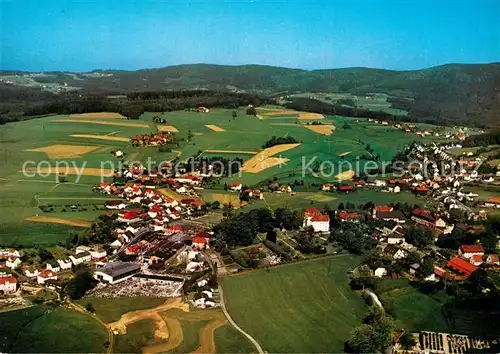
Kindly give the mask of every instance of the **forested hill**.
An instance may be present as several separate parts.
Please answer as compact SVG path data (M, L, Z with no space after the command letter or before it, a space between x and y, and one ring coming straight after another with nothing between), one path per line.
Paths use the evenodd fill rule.
M153 91L171 89L201 89L257 93L263 95L269 95L277 93L316 92L373 93L385 93L393 96L392 102L395 107L409 110L410 116L418 120L435 119L463 123L477 122L486 125L500 125L500 63L471 65L453 64L413 71L395 71L365 68L355 68L320 70L311 71L259 65L228 66L204 64L181 65L155 69L132 71L98 70L91 73L68 73L54 72L44 76L34 78L35 81L57 83L80 88L83 94L124 93L139 91ZM0 76L11 75L14 73L0 72Z

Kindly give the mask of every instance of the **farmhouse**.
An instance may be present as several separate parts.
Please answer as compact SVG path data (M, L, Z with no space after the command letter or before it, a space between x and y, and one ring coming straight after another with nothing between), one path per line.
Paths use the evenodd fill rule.
M234 182L232 183L231 184L230 190L231 189L233 191L241 191L242 187L242 184L238 182Z
M94 273L94 278L102 282L107 283L113 284L117 282L122 281L131 277L135 274L140 271L140 265L135 263L129 262L112 262L114 263L109 263L105 266L96 270Z
M485 203L485 207L498 208L500 208L500 196L493 196L489 198L488 198L486 202Z
M387 275L387 270L385 268L381 267L377 268L374 272L374 276L380 278L385 277L383 276Z
M46 264L46 269L50 270L54 272L59 272L61 269L57 261L56 261L52 259L50 260L48 260Z
M460 256L466 259L470 259L475 256L480 256L481 258L484 254L484 249L482 245L478 244L476 245L463 245L459 247L458 253Z
M359 222L359 214L356 212L350 212L342 211L337 214L341 222L347 222L345 221L354 222Z
M22 262L20 258L14 257L9 257L6 261L5 266L6 264L6 267L11 269L13 270L19 267Z
M137 222L141 220L140 214L138 211L132 210L126 211L128 210L123 210L119 212L118 221L123 222L129 224Z
M328 215L323 215L318 209L314 208L309 208L304 211L304 218L303 227L307 227L312 226L315 232L329 232L330 228L330 220Z
M17 288L17 279L11 274L4 273L0 273L0 294L8 294L16 292Z
M89 252L91 256L92 261L97 262L101 262L106 259L107 253L103 248L97 247L95 248L90 250Z
M404 258L407 256L407 252L401 248L393 244L389 244L384 248L383 253L384 255L389 257L395 260Z
M195 236L194 238L193 236L192 243L193 247L195 247L201 249L205 248L208 244L207 240L204 237L200 236Z
M58 259L57 262L59 265L61 270L68 270L72 268L72 261L69 259Z
M38 284L45 284L46 281L52 279L57 280L57 275L54 271L47 269L40 271L38 275L37 276L37 280Z
M109 209L122 209L126 208L126 204L122 202L124 201L118 200L110 200L106 202L106 208Z
M348 193L354 191L354 186L350 185L341 185L338 187L338 191L341 192Z
M374 218L378 220L391 221L393 221L399 224L405 223L406 222L406 218L403 213L399 210L392 210L390 211L375 211L375 213Z

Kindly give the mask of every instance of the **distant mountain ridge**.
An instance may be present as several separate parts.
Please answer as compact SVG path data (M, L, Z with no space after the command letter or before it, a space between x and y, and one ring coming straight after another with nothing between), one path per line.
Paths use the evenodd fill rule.
M491 64L450 64L419 70L405 71L365 68L355 68L308 70L259 65L242 65L238 66L203 64L191 64L133 71L113 70L96 70L91 73L74 73L52 72L43 77L33 78L38 82L48 82L80 88L82 93L91 94L126 93L137 91L154 91L172 89L203 89L225 91L250 92L265 95L270 95L280 92L340 92L360 94L377 92L388 94L395 98L392 105L406 108L412 116L419 120L442 120L472 123L476 122L485 125L500 126L500 62ZM0 75L7 75L4 71Z

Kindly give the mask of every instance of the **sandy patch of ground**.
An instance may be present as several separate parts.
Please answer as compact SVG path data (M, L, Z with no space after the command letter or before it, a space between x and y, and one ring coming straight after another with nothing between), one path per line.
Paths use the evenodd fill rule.
M193 132L194 137L195 136L200 136L205 134L201 132L200 132Z
M95 112L93 113L72 114L70 114L70 118L94 118L109 119L107 118L116 119L123 119L127 118L119 113L113 112Z
M71 137L83 138L96 139L112 141L129 142L130 140L129 138L113 136L105 135L100 135L80 134L72 134Z
M234 150L226 150L212 149L208 149L210 150L206 150L206 152L213 153L225 153L244 154L252 154L254 155L258 153L259 152L252 151Z
M146 354L165 353L169 352L177 347L182 344L183 340L183 333L181 325L178 319L174 318L167 318L163 319L160 315L156 315L161 318L161 323L166 327L167 333L167 337L158 337L157 334L158 330L155 331L155 338L161 340L168 340L168 342L164 343L150 345L143 348L143 353ZM157 322L157 326L160 324Z
M178 129L173 126L169 125L157 125L158 130L161 132L175 132L173 133L179 132Z
M318 193L310 195L309 195L304 198L310 200L314 201L323 202L332 201L336 199L335 197Z
M215 353L214 330L226 324L226 320L222 314L222 316L218 316L215 320L210 322L206 325L200 330L200 344L198 348L193 353Z
M348 155L351 154L351 151L348 151L338 154L339 157L343 157Z
M141 123L122 122L100 121L93 120L73 119L55 119L57 120L52 120L52 122L56 122L77 123L96 124L101 125L120 126L127 127L148 128L149 128L149 125Z
M263 118L264 120L264 116L260 114L256 114L256 116L257 118L262 120Z
M324 119L324 117L323 115L318 113L304 112L300 112L299 117L298 119L305 120L310 119L315 120L319 120Z
M31 168L27 168L23 171L17 171L20 172L32 173L42 175L56 174L69 175L96 176L112 177L114 172L114 171L110 169L90 168L85 168L70 166L55 166L51 167Z
M205 125L205 126L213 131L217 132L221 132L225 131L225 130L215 125Z
M158 192L167 197L174 200L179 201L184 198L183 196L172 190L168 188L161 188L163 189L158 189Z
M354 170L350 170L337 174L335 177L336 179L341 181L344 180L348 180L352 179L355 175L355 174Z
M85 220L73 219L66 219L54 217L40 216L32 216L24 219L24 220L29 221L35 222L50 223L62 224L67 225L81 227L89 227L91 224L91 222Z
M262 161L251 167L246 169L245 172L252 173L258 173L268 168L283 164L289 161L290 160L286 158L282 158L270 157Z
M254 170L254 168L257 164L261 164L261 168L263 166L262 163L269 158L275 155L280 153L294 148L300 145L300 143L296 143L292 144L282 144L271 147L263 150L244 163L242 167L242 171ZM272 163L273 161L271 160L267 163ZM271 167L273 166L268 166ZM257 172L252 172L255 173Z
M39 148L23 150L25 151L43 152L47 155L49 159L59 159L80 157L87 153L91 152L100 148L100 146L91 146L71 145L67 145L57 144Z
M335 126L333 125L304 125L304 127L316 133L324 135L332 135L335 130Z
M129 312L122 315L119 320L108 324L108 327L114 332L122 334L126 334L126 326L144 319L152 319L156 324L155 336L158 338L169 339L169 329L162 317L158 314L174 308L187 312L189 311L189 304L182 302L181 298L174 298L166 301L166 303L150 309L140 310Z

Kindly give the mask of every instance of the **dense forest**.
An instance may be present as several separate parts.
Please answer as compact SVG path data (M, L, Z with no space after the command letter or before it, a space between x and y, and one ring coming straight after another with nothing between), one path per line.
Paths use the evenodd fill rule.
M31 88L0 84L0 113L4 119L9 120L31 113L44 114L44 104L60 106L80 100L94 99L98 96L108 101L109 96L121 97L117 103L134 103L146 110L161 111L192 107L200 104L213 107L217 105L232 106L253 100L251 93L263 97L273 97L301 92L337 92L364 95L376 92L387 94L394 108L403 109L409 112L407 119L420 122L458 124L481 126L499 126L498 113L500 109L500 63L486 64L453 64L413 71L398 71L364 68L331 69L323 70L305 70L256 65L229 66L204 64L181 65L155 69L132 71L106 70L94 72L92 77L76 73L53 72L44 78L36 77L35 81L52 82L81 88L74 93L62 93L57 96ZM332 102L335 107L335 113L350 116L366 116L374 113L341 105L342 102ZM314 103L313 110L332 111L331 105ZM307 102L294 100L290 107L304 106ZM14 73L0 71L0 76Z

